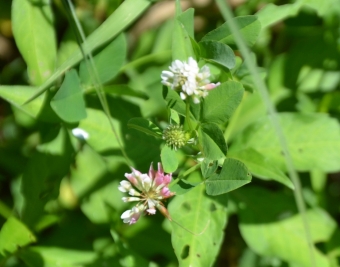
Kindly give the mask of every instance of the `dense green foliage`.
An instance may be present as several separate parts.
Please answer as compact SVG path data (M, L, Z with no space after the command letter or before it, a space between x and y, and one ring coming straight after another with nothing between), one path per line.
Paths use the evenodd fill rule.
M75 10L68 0L14 0L0 2L0 47L0 83L0 266L9 267L29 266L33 267L166 266L311 267L340 267L340 6L337 0L307 0L285 1L265 0L233 1L232 8L235 18L225 21L229 8L224 1L192 1L181 1L117 0L74 0ZM132 208L133 204L122 202L123 193L118 190L120 183L133 168L147 175L151 162L154 166L161 161L165 173L173 173L169 189L176 194L167 200L155 215L141 217L136 224L125 224L121 217L123 212ZM197 62L201 73L210 68L209 82L195 78L201 88L192 95L164 82L163 73L178 60L189 63L189 58ZM250 54L242 46L250 48Z

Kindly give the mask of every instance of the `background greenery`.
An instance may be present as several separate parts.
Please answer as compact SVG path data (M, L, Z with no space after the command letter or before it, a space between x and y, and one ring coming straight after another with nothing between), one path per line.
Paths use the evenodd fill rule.
M285 135L295 169L299 172L302 196L307 206L306 216L313 244L311 257L301 219L303 215L297 210L293 191L294 185L290 180L277 133L271 124L267 109L238 48L233 34L214 1L182 1L182 10L188 10L175 20L175 3L171 1L152 2L145 0L74 0L75 12L84 30L86 41L79 50L78 44L82 42L70 10L59 0L8 0L0 2L0 218L0 266L179 266L302 267L340 267L340 132L339 128L340 102L340 6L337 0L255 1L229 1L245 41L252 51L252 62L256 64L256 71L266 83L271 101L278 111L278 120ZM171 216L182 225L196 233L207 227L202 235L194 235L169 222L159 214L145 217L132 226L124 225L119 215L131 206L122 202L118 186L131 165L146 174L150 163L160 161L163 141L131 128L133 118L142 117L150 120L162 130L169 123L168 104L177 96L163 93L160 75L176 57L185 61L188 54L197 54L198 45L201 58L229 69L224 75L214 64L209 65L214 76L223 82L229 93L221 97L218 90L212 92L206 100L206 108L199 119L195 109L190 110L202 124L199 133L207 160L202 163L200 171L194 171L172 189L178 194L167 203ZM227 194L216 193L216 180L221 176L231 177L233 172L214 173L218 167L216 160L226 154L225 142L228 146L227 158L221 170L232 170L241 161L246 166L241 181L230 181L222 193L237 189ZM196 158L187 156L196 154L198 149L187 146L175 153L177 164L168 166L177 178L197 163ZM79 141L70 132L75 126L86 130L91 137L85 142ZM222 53L225 57L211 53L211 41L230 45ZM185 185L201 182L202 176L210 181L187 191ZM173 121L185 109L178 104L171 113ZM82 53L93 52L93 59L83 60ZM200 43L186 42L188 35ZM250 181L247 170L253 175L251 183L236 189ZM111 114L110 125L106 114ZM215 187L209 191L209 184Z

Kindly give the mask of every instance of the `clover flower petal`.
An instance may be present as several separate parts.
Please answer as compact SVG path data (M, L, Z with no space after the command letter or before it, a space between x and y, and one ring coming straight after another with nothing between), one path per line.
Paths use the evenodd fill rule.
M200 69L199 68L196 60L191 57L189 57L187 62L178 60L173 61L169 67L170 71L166 70L162 71L161 77L162 79L161 83L171 88L171 89L180 91L180 97L184 100L190 97L192 98L194 103L199 103L201 97L205 98L208 94L207 90L211 90L221 84L219 83L211 83L209 79L210 75L210 71L209 67L205 65Z
M145 212L153 216L156 212L156 208L169 219L172 219L161 201L174 195L175 194L169 190L168 186L172 179L172 174L165 174L161 164L158 162L158 170L154 171L152 164L151 165L148 174L144 174L132 168L132 173L126 173L125 176L129 181L121 181L120 186L117 188L124 193L128 193L131 197L124 197L121 199L125 202L139 202L132 209L124 212L121 217L124 223L135 224L139 218ZM181 65L178 62L174 64Z

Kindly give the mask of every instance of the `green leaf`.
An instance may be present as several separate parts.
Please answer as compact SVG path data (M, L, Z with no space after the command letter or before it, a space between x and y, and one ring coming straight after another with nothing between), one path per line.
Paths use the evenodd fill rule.
M133 118L129 120L128 125L129 128L132 128L147 134L153 136L157 138L162 138L162 136L163 134L161 129L149 120L142 118Z
M234 18L235 23L237 24L240 31L245 41L247 46L251 46L255 44L256 41L261 30L261 24L257 17L258 16L250 15L248 16L242 16ZM220 26L212 31L208 33L202 38L201 42L208 41L216 41L221 42L225 44L237 46L236 45L233 34L232 34L230 28L229 30L228 22L226 22Z
M11 104L23 111L32 117L35 118L37 117L44 103L44 95L40 95L38 98L31 102L24 105L25 100L31 96L37 89L36 87L26 86L0 86L0 96Z
M70 165L74 156L74 151L67 132L65 129L60 129L57 133L57 139L60 134L64 142L56 142L62 147L58 149L52 144L52 150L48 151L49 152L57 151L56 154L36 152L31 156L23 174L21 189L24 197L24 204L22 212L22 219L29 227L34 227L44 212L45 204L50 200L57 198L59 194L59 188L61 179L69 172Z
M101 152L106 150L113 149L119 149L119 144L114 135L110 126L108 119L104 113L104 112L99 110L87 108L86 110L87 116L84 120L81 120L79 124L79 128L83 129L89 134L89 138L87 139L87 143L97 151ZM120 132L120 126L117 120L112 119L115 128L118 133Z
M96 253L92 251L73 250L68 248L50 247L45 247L37 246L35 247L31 247L25 250L20 251L19 256L28 266L37 266L52 267L56 266L63 267L68 267L87 266L97 258Z
M178 160L176 155L176 151L170 148L169 146L165 145L164 145L161 151L161 159L163 168L166 173L172 173L176 171L178 167Z
M224 138L223 133L219 127L216 124L212 123L205 123L203 124L202 124L199 130L199 137L200 143L202 146L204 157L211 160L217 160L226 156L227 150L227 146Z
M122 84L120 85L111 85L103 86L103 89L106 93L114 95L123 96L131 96L136 97L147 100L148 98L148 97L144 92L135 90L128 86L129 85Z
M169 211L172 217L181 227L172 222L173 229L172 234L172 243L180 266L190 266L201 267L212 266L218 254L223 238L223 230L226 224L227 217L225 208L217 202L207 197L204 193L204 186L201 185L196 187L184 195L178 195L172 200L169 206ZM191 233L183 229L182 227L193 232Z
M126 49L127 44L124 34L120 34L109 44L101 51L93 57L94 65L96 69L100 83L105 83L113 79L119 72L125 61L127 52ZM87 84L91 84L94 82L91 78L91 73L89 73L88 67L85 61L81 61L79 74L81 82Z
M50 1L43 0L36 4L32 1L28 0L14 0L12 4L12 28L16 43L28 67L28 72L31 83L35 85L40 85L50 77L54 70L56 63L56 34L54 28L54 20Z
M243 237L250 248L260 255L277 257L282 260L290 262L302 267L311 267L310 256L301 215L297 214L294 199L281 191L272 192L259 188L250 187L241 189L237 193L233 194L239 202L243 202L239 209L240 221L240 230ZM328 213L321 209L317 208L313 209L309 209L306 214L313 242L325 242L329 240L333 232L336 228L336 223ZM330 267L329 262L325 255L315 248L313 248L315 257L315 266Z
M280 124L283 130L295 168L300 171L307 171L317 169L327 172L334 172L340 170L339 161L340 163L340 128L337 120L330 117L324 114L309 114L287 113L279 113ZM230 149L232 153L250 148L254 149L265 157L268 163L284 171L286 170L285 160L282 154L282 150L276 132L273 128L269 118L265 117L260 119L245 130L242 134L238 136Z
M118 35L124 29L134 21L140 14L144 12L147 7L152 3L147 0L126 0L117 8L113 14L108 18L86 39L86 43L83 44L83 47L86 53L90 53L104 44L108 42ZM47 88L67 70L78 63L84 58L79 48L59 67L58 67L51 77L41 85L35 94L31 98L26 101L29 102L34 99L42 93L47 90ZM17 0L18 4L21 0Z
M182 24L190 38L194 39L194 8L190 8L188 9L179 15L177 16L177 20L179 20Z
M269 163L265 157L252 148L249 148L244 150L233 153L229 153L229 157L235 158L243 162L248 168L251 173L257 177L266 180L274 180L283 184L292 189L294 189L294 186L290 179L286 176L284 172L283 172L274 165Z
M203 99L203 109L202 122L224 123L229 120L232 115L239 104L241 102L244 90L242 84L234 81L227 81L209 92L209 95Z
M250 182L252 177L248 171L246 166L241 162L235 159L227 158L224 162L220 174L216 173L206 180L205 179L206 187L206 191L208 195L212 195L214 196L226 193L236 189Z
M50 104L52 108L60 118L69 123L77 122L85 118L86 118L86 108L80 83L76 70L73 69L66 73L65 78L60 88L55 95L52 100Z
M175 18L174 25L172 44L172 59L175 60L187 61L189 57L195 57L195 56L191 43L190 38L185 28L181 22Z
M34 235L24 224L14 217L10 217L3 225L0 232L0 254L6 257L9 253L11 254L17 251L19 248L27 245L37 241Z
M208 178L215 173L218 167L218 161L216 160L210 160L207 158L205 158L202 163L201 168L202 175L204 178Z
M275 5L271 3L266 4L262 9L258 11L256 15L257 15L259 21L260 21L263 28L267 27L287 18L288 17L297 15L302 5L302 1L297 1L293 4L277 5Z
M204 60L208 62L217 64L228 69L231 69L235 67L235 56L233 50L227 45L223 43L215 41L203 41L199 43L200 49L200 57L204 59Z
M182 179L181 178L178 182L173 184L171 183L169 188L171 192L175 192L177 196L178 195L181 195L186 193L191 190L197 186L197 183L194 184Z
M163 97L167 103L167 106L172 109L176 111L180 114L184 116L186 115L186 105L184 101L182 100L177 92L167 87L163 86Z

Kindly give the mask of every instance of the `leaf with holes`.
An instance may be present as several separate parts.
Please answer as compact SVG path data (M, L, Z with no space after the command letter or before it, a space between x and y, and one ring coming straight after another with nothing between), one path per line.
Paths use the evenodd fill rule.
M250 182L252 177L243 163L235 159L228 158L223 162L222 170L218 173L213 174L210 178L205 181L206 185L206 191L208 195L214 195L212 196L223 194L229 192L238 188Z
M215 124L213 123L206 123L202 124L199 130L199 138L201 146L202 146L204 157L213 160L218 160L226 156L227 151L227 147L223 134L222 130Z
M205 267L212 266L220 249L220 246L224 235L223 230L226 224L227 217L226 209L221 205L204 194L204 186L200 185L183 195L176 196L169 205L169 211L174 221L178 222L182 227L179 226L172 222L173 229L172 234L172 244L179 262L179 266L186 266ZM192 234L187 230L194 232ZM185 230L181 227L189 229Z

